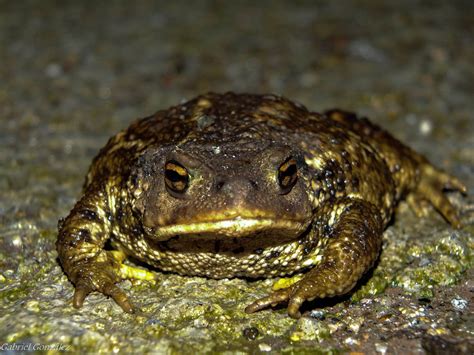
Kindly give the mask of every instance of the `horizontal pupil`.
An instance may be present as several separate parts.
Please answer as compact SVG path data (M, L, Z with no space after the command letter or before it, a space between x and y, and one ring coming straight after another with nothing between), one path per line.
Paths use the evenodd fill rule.
M184 176L179 174L177 171L173 170L165 170L165 174L166 178L172 182L176 182L185 181L187 180L187 175Z
M296 164L291 164L286 170L282 171L281 170L281 174L288 176L288 175L292 175L296 174L297 170Z

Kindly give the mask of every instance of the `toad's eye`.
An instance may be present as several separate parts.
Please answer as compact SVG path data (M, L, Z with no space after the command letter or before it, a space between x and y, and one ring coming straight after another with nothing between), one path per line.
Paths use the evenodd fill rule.
M278 170L278 181L283 194L288 193L296 183L298 177L298 173L297 164L295 158L290 157L284 161L280 166Z
M173 192L178 193L184 193L188 186L189 182L189 174L186 168L174 160L169 160L165 165L165 170L164 175L167 188Z

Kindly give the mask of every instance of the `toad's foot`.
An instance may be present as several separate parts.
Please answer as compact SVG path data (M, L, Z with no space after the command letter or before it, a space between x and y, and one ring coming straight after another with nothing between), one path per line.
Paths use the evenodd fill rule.
M75 291L73 299L73 306L76 308L81 308L85 299L92 291L97 291L114 299L114 300L126 313L133 313L134 307L122 289L115 284L121 280L128 279L143 280L152 281L156 279L154 274L146 270L126 265L122 263L125 258L125 254L120 251L103 251L92 261L77 262L72 272L75 286Z
M331 297L344 294L350 291L365 272L371 268L378 256L381 246L383 225L380 215L374 206L369 203L359 200L343 199L333 205L334 211L339 211L343 206L343 212L334 224L333 232L327 236L328 243L320 264L316 266L299 281L289 287L277 291L252 303L245 310L248 314L284 302L288 302L288 314L294 318L299 318L301 314L299 309L303 302L320 298Z
M436 210L453 226L456 228L462 227L456 210L443 192L447 189L460 191L461 193L466 194L467 190L464 184L457 179L435 168L429 164L423 164L421 167L421 177L416 190L408 195L407 201L416 214L421 217L427 215L427 202L431 203Z
M284 302L288 303L287 310L289 316L296 319L301 317L300 308L305 301L312 301L317 298L333 297L339 295L345 294L353 288L360 277L366 271L366 267L362 267L354 265L354 272L351 276L346 270L339 270L336 264L323 262L312 270L307 276L290 287L276 291L267 296L257 300L245 308L246 313L252 313L271 306L273 307Z

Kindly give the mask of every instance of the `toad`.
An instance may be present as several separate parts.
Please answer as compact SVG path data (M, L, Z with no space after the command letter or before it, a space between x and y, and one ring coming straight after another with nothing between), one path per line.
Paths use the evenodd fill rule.
M289 316L300 317L300 307L305 301L342 295L353 289L359 279L374 265L382 248L382 234L400 200L405 198L418 214L425 212L426 200L454 227L461 226L456 211L443 193L446 188L466 193L466 188L459 180L436 168L423 157L368 120L341 110L330 110L321 115L282 97L230 93L222 94L209 93L139 120L110 139L93 161L86 178L83 195L66 218L60 221L57 248L61 264L75 287L73 305L80 308L88 294L94 290L111 297L128 313L135 308L117 283L125 279L155 279L154 273L122 263L128 255L164 271L210 278L271 278L300 273L304 276L298 281L250 304L245 311L251 313L279 303L286 303ZM110 250L104 246L112 240L119 250Z

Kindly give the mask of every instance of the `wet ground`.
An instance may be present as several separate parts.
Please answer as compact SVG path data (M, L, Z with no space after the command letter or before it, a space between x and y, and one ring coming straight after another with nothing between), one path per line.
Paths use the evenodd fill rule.
M171 353L210 352L270 352L303 353L349 351L369 353L473 353L474 341L472 248L474 244L473 209L474 177L474 30L474 5L468 1L399 1L390 5L377 1L328 2L298 1L266 1L139 2L134 6L125 6L125 2L0 2L0 351L35 348L39 350L136 351ZM89 162L108 138L135 119L210 90L283 94L316 111L340 106L368 116L467 184L471 196L449 195L461 212L464 228L454 231L434 212L420 220L403 203L384 237L384 248L377 266L360 284L356 292L341 299L310 303L300 321L288 318L284 308L247 315L243 311L245 305L268 292L273 281L211 280L160 274L157 284L120 284L142 310L135 315L125 314L111 301L98 294L91 295L81 311L71 308L72 287L57 262L55 247L57 219L66 215L77 199Z

